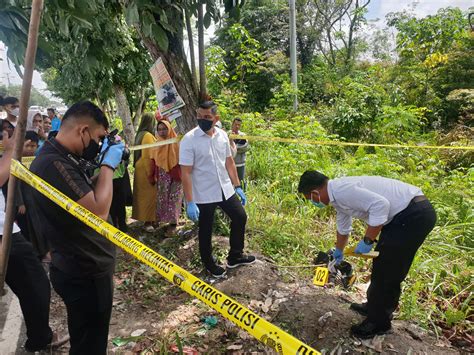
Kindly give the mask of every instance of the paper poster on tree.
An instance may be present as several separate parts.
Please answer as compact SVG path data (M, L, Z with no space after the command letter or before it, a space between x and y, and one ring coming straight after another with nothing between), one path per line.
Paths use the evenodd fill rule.
M175 110L179 109L185 105L183 100L179 94L161 58L159 58L153 65L150 69L150 72L155 90L159 108L161 114L166 115Z

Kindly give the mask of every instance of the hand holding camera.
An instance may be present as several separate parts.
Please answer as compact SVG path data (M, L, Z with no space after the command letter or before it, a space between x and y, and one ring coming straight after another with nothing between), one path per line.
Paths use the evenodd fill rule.
M124 144L117 135L118 130L114 130L104 139L99 157L99 166L105 165L110 167L114 169L123 161L129 160L130 155L130 151L126 148Z

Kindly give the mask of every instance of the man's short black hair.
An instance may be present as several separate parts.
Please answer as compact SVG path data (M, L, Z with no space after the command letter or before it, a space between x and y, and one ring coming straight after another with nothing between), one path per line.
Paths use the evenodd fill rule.
M29 140L38 144L39 144L39 135L34 131L26 131L25 136L25 141Z
M211 112L214 114L218 113L217 112L217 105L214 101L210 100L206 100L208 101L203 101L199 104L199 108L206 109L211 109Z
M232 122L234 123L235 121L243 123L241 122L244 121L240 118L234 118Z
M14 97L5 97L3 100L3 104L4 106L9 104L11 105L19 102L18 98Z
M55 109L53 108L49 108L48 107L47 112L51 112L55 113Z
M76 119L77 118L85 117L89 117L93 119L97 123L101 125L106 129L108 129L109 125L107 118L103 112L98 106L93 103L89 101L82 101L72 105L65 113L62 120L63 122Z
M304 172L300 178L298 189L298 193L308 194L313 190L318 189L322 187L326 184L329 179L327 176L317 171L309 170Z

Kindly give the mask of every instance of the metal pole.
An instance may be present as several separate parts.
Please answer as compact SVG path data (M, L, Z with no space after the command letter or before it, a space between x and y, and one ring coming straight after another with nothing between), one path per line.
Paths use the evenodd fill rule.
M297 80L297 62L296 39L296 17L295 0L289 0L290 20L289 22L290 26L290 52L291 74L291 78L292 86L295 91L293 105L293 109L296 111L298 108L298 104L297 89L298 85Z
M43 4L43 0L33 0L32 4L29 28L28 37L28 42L25 54L24 71L22 87L20 99L20 112L15 130L15 139L12 159L21 160L25 135L28 109L28 104L30 97L32 79L36 54L39 28ZM10 174L8 186L8 192L6 204L6 210L0 254L0 294L3 294L3 290L7 268L11 243L12 230L15 217L14 205L15 195L16 177Z

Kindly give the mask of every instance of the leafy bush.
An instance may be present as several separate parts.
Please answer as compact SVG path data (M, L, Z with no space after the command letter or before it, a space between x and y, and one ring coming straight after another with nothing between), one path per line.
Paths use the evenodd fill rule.
M338 83L340 90L337 96L330 101L330 106L327 107L325 114L322 120L333 132L348 139L362 139L370 137L370 133L377 117L381 111L382 106L387 97L385 92L381 86L377 85L370 86L366 84L359 82L349 77L345 77Z

